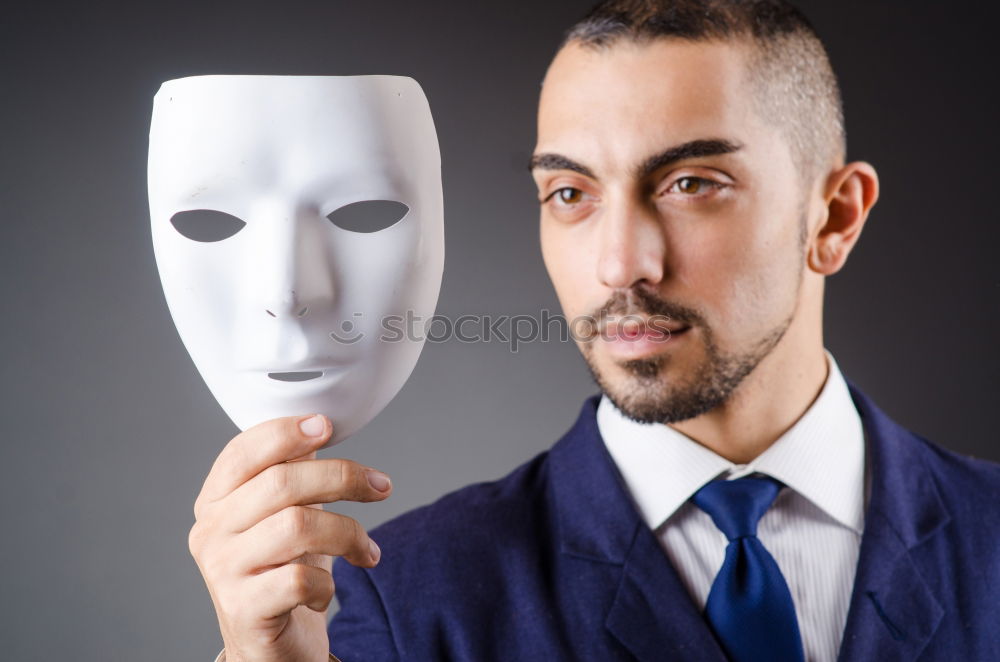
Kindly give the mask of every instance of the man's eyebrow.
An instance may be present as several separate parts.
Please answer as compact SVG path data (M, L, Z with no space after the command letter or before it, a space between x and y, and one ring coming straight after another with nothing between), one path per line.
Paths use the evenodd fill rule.
M735 152L742 148L742 145L725 139L698 139L671 147L646 159L635 171L639 179L647 177L657 170L683 160L694 158L723 155Z
M529 163L529 171L534 171L535 169L550 170L570 170L591 178L596 179L591 170L585 166L559 154L545 153L532 156Z
M741 149L743 145L724 139L697 139L671 147L646 159L637 169L636 173L639 178L647 177L657 170L683 160L694 158L723 155L735 152ZM597 179L589 168L562 155L550 153L532 155L529 164L529 172L536 169L549 170L570 170L591 178Z

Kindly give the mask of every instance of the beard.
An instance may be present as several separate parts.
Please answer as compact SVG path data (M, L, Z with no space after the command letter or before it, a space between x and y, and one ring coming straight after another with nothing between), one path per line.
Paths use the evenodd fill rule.
M601 390L626 417L641 423L674 423L694 418L714 409L726 401L740 384L776 346L793 320L789 317L745 351L727 353L720 351L707 327L701 327L704 332L705 358L686 381L672 382L661 377L662 370L671 360L670 355L626 361L618 364L628 375L624 383L614 386L603 376L594 359L591 345L584 352L584 357L593 378Z

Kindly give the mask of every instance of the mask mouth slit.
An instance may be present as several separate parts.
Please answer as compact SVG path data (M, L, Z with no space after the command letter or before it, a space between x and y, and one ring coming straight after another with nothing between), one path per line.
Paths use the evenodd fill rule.
M289 382L300 382L307 381L321 377L323 375L323 371L300 371L298 372L274 372L268 373L268 377L276 381Z

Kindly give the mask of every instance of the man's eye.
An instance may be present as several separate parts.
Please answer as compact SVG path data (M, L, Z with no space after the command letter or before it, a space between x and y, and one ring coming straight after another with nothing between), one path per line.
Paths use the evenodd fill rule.
M561 204L572 205L581 202L584 194L581 190L570 187L564 187L557 190L550 195L549 199L555 197Z
M672 185L668 191L674 193L681 193L687 195L695 195L705 192L709 189L717 187L717 183L710 180L698 177L684 177L679 179Z

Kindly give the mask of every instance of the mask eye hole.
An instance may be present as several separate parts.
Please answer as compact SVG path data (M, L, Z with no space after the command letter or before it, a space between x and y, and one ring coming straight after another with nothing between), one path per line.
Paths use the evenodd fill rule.
M336 226L347 231L363 233L372 233L388 228L402 219L409 212L409 207L401 202L385 200L370 200L357 202L346 205L328 214L326 218Z
M247 223L238 218L229 214L214 210L201 209L178 212L171 217L171 223L179 233L189 239L200 242L217 242L228 238L234 235L242 229Z

